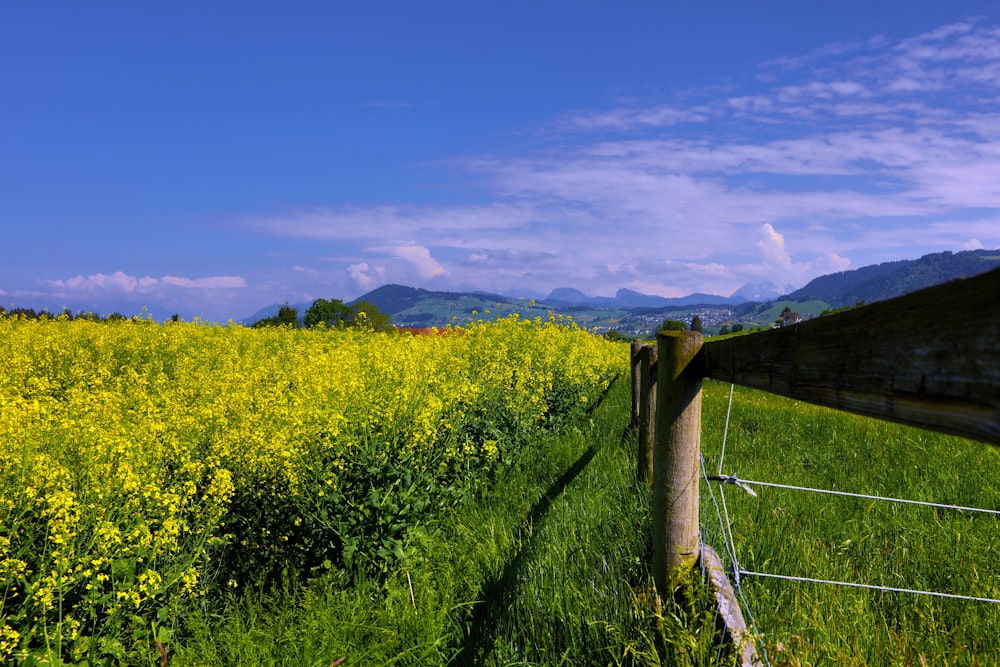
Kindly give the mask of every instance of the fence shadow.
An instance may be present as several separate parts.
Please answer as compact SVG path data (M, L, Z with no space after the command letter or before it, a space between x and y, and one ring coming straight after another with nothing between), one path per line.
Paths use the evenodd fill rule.
M552 504L580 474L592 460L601 447L593 443L546 491L532 507L522 522L517 535L519 542L529 530L531 535L524 541L499 575L488 579L481 587L468 619L460 650L448 664L449 667L460 667L482 663L491 653L496 640L498 630L504 625L517 592L517 576L539 533L538 528L543 522Z
M589 405L586 411L586 415L589 417L601 406L610 393L612 389L621 376L616 374L610 381L607 386L598 398Z

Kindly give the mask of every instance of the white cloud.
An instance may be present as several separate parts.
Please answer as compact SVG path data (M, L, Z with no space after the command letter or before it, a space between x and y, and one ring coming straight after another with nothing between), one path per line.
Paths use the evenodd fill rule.
M813 100L817 99L828 100L837 97L859 95L867 92L865 85L854 81L837 81L829 82L811 81L804 85L795 85L778 88L776 94L779 102L786 103L806 99Z
M141 288L146 288L155 283L155 279L147 278L140 279L126 274L120 270L110 275L99 273L86 277L81 275L65 280L57 280L47 281L52 287L63 288L72 291L90 291L105 290L129 293Z
M780 57L760 64L763 69L776 68L784 70L794 70L813 65L813 64L833 58L842 58L864 50L867 47L884 45L884 39L879 36L875 36L866 43L861 41L843 42L836 42L823 45L803 55Z
M398 255L415 267L422 278L429 279L443 275L447 275L448 272L443 268L439 262L432 257L428 248L414 245L398 246L395 250Z
M566 115L558 125L566 129L590 131L599 130L626 130L638 127L669 127L683 123L700 123L709 119L712 111L707 107L681 107L663 104L650 106L625 107L604 111L580 111Z
M970 238L969 240L965 242L962 246L963 250L979 250L984 248L983 244L979 240L974 238Z
M131 276L119 270L109 275L98 273L85 277L81 275L68 279L49 280L45 282L52 287L67 293L79 292L86 293L100 292L129 294L133 293L142 294L154 292L166 287L177 287L187 289L201 289L208 290L241 288L247 286L244 278L233 276L220 276L194 279L172 276L164 276L159 279L147 276L141 277Z
M786 250L784 236L776 231L769 222L761 226L757 246L763 256L766 265L776 270L785 272L791 269L791 259Z
M160 318L168 317L173 313L184 313L186 317L213 318L221 322L229 317L249 315L270 301L283 300L290 294L279 285L263 283L252 285L243 277L227 275L194 278L172 275L158 277L132 275L121 270L108 274L100 273L40 281L45 287L44 291L17 290L10 295L22 302L29 302L50 308L91 311L104 313L122 312L135 314L148 307L150 315Z
M246 287L246 281L242 277L230 276L221 276L197 279L169 276L164 276L159 281L164 284L180 287L187 289L230 289Z
M851 267L852 263L850 259L841 256L836 253L829 253L821 256L814 265L814 269L812 275L840 272L847 270Z
M347 269L348 273L357 287L366 292L376 287L378 282L382 282L385 274L385 266L374 266L370 267L368 263L364 262L349 265Z
M471 263L478 263L485 262L489 260L489 254L483 251L478 251L471 254L467 257L467 261Z

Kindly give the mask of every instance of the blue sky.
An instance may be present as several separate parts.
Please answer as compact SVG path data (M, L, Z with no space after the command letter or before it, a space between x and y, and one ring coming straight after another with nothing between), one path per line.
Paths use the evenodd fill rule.
M12 306L133 311L145 305L158 317L242 318L271 303L329 298L353 299L386 282L449 290L475 289L530 296L568 285L601 296L623 287L671 297L698 291L728 295L749 281L800 286L816 275L934 252L1000 246L1000 5L995 2L890 1L777 2L465 2L4 2L0 14L0 303Z

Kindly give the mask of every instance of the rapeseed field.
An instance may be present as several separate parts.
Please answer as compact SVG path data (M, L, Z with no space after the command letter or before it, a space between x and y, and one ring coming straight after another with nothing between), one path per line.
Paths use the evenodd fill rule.
M482 489L494 472L509 464L532 432L558 425L593 404L628 363L623 348L558 319L525 321L513 316L436 336L413 336L354 329L258 329L204 324L0 317L0 662L20 661L29 664L128 662L149 652L194 604L284 579L302 579L331 570L385 572L406 554L408 531Z

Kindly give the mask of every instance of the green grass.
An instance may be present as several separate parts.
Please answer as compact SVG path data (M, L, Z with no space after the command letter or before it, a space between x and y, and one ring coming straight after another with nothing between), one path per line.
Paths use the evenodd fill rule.
M1000 599L1000 522L995 516L754 486L758 499L728 484L725 490L741 567L747 570ZM1000 451L994 446L850 415L736 387L723 472L745 479L1000 510ZM769 579L745 577L744 592L774 664L911 665L994 664L1000 652L1000 605ZM716 473L729 386L710 382L705 385L702 446L710 473ZM702 513L706 532L718 540L712 507L703 484Z
M609 665L708 664L712 651L711 617L699 602L672 603L656 611L649 568L649 489L634 482L634 435L625 435L630 406L628 382L618 381L588 418L559 432L541 435L485 495L469 503L444 520L411 533L407 559L386 579L356 579L343 572L332 573L303 586L246 594L191 618L194 634L172 649L170 665L329 665L341 657L344 665Z
M443 520L411 533L406 559L386 578L370 579L337 571L303 585L247 593L190 618L194 634L171 648L171 665L329 665L341 657L344 665L705 665L715 660L713 621L698 586L656 611L649 567L649 490L633 481L635 435L625 433L629 409L628 382L618 381L598 408L580 423L539 437L490 489ZM725 490L741 566L746 570L1000 598L1000 522L992 516L756 487L757 499L729 485ZM1000 452L995 447L823 409L737 387L735 394L724 471L746 479L989 508L1000 508ZM747 577L742 588L773 665L991 665L1000 653L1000 605ZM703 408L703 448L710 473L716 470L729 386L706 381ZM701 485L704 536L724 552L705 484Z
M816 316L830 307L828 303L818 300L811 300L798 302L787 300L770 302L753 313L740 318L740 322L749 328L756 327L769 328L777 319L787 306L793 312L799 313L804 319L810 316Z

